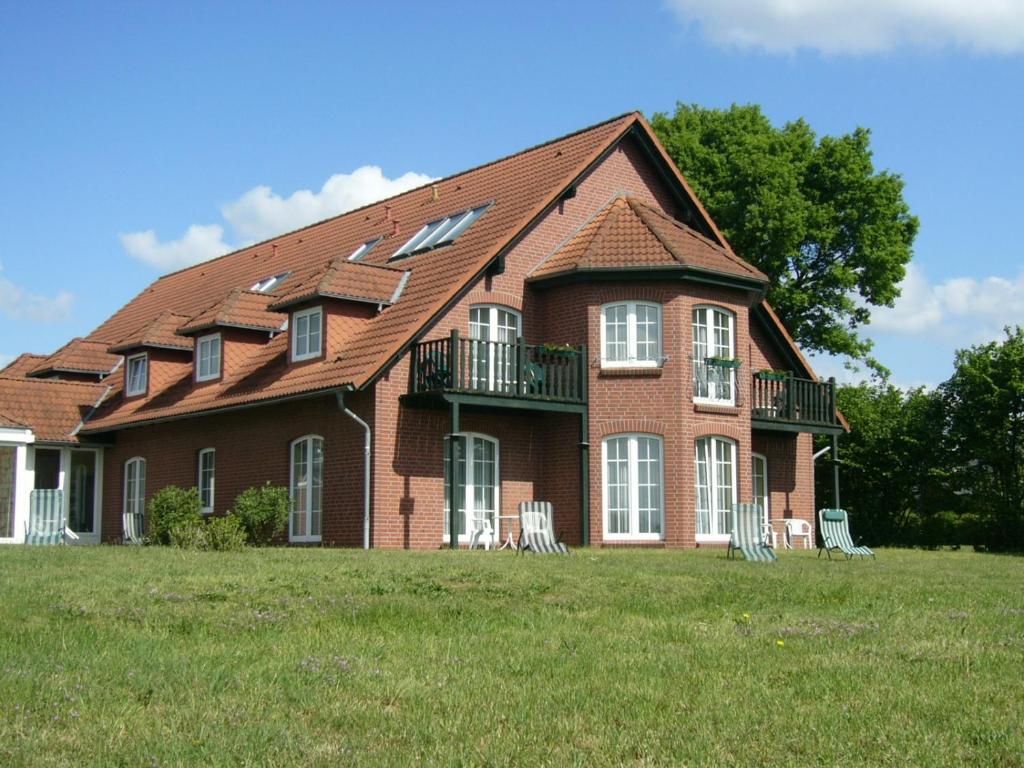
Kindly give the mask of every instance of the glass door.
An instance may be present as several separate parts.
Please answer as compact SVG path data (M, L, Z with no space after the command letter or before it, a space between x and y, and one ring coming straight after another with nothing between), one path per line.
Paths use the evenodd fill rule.
M15 518L15 497L16 489L15 485L16 455L17 449L13 446L0 446L0 538L10 538L14 536Z
M98 510L97 497L97 455L95 451L87 450L70 450L70 466L67 482L68 510L68 527L83 540L94 540L98 538L98 527L96 516Z
M507 392L513 391L515 382L515 346L520 334L520 314L513 310L496 306L477 306L470 309L470 322L472 389Z
M491 543L497 543L499 538L498 523L499 470L497 441L486 436L473 434L454 435L456 442L456 492L457 498L456 521L456 533L460 540L468 541L474 530L489 524L491 532ZM444 486L445 492L444 515L444 537L450 541L450 444L451 436L444 439Z

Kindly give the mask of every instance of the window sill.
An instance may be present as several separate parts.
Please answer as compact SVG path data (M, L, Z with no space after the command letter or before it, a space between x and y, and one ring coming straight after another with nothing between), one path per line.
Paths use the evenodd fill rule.
M724 404L716 404L704 402L694 402L694 412L720 415L735 416L739 416L743 410L739 407L734 405Z
M603 367L599 370L598 377L603 378L636 377L645 377L654 378L661 377L663 373L663 368L653 366L651 367Z

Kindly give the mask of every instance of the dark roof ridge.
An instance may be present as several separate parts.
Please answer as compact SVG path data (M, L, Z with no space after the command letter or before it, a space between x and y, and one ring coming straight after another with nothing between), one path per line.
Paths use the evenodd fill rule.
M88 382L66 379L54 379L14 376L7 375L0 373L0 381L10 381L25 382L33 384L37 384L69 386L77 386L93 388L100 387L105 387L106 385L100 382Z
M459 177L494 165L604 126L627 117L641 114L637 109L620 114L566 134L514 152L494 160L442 177L437 178L421 185L390 196L337 214L232 250L219 256L166 273L157 277L154 282L206 265L248 249L258 247L336 219L373 208L438 183L451 180Z

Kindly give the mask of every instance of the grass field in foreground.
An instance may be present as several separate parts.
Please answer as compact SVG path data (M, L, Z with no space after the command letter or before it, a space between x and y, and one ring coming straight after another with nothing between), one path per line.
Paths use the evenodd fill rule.
M776 566L730 561L720 551L580 551L571 558L518 557L504 552L400 552L282 549L207 554L155 548L30 548L0 547L0 761L2 765L607 765L1024 765L1024 558L963 553L881 550L877 561L818 561L813 552L784 553Z

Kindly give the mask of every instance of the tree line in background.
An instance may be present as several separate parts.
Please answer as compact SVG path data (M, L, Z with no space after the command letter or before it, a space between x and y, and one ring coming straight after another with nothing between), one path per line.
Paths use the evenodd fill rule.
M957 352L954 375L934 391L919 389L904 392L886 382L887 368L871 356L872 342L859 332L869 321L871 306L893 306L920 225L904 199L900 174L874 169L868 129L858 128L846 135L818 137L803 118L776 128L755 104L716 109L679 103L674 113L655 113L650 120L654 130L736 252L771 278L767 298L802 348L850 357L875 370L875 383L840 387L837 402L853 430L840 438L842 506L855 516L856 531L870 544L918 545L971 544L998 550L1024 550L1024 342L1020 328L1008 329L1005 340ZM819 506L833 503L831 467L817 478Z
M1006 329L1005 339L956 352L953 376L932 391L921 388L904 391L884 381L839 387L837 398L839 407L851 425L851 432L840 437L841 503L855 518L857 533L871 544L914 546L971 545L997 551L1024 551L1024 329ZM832 471L819 467L816 490L819 506L832 502Z

